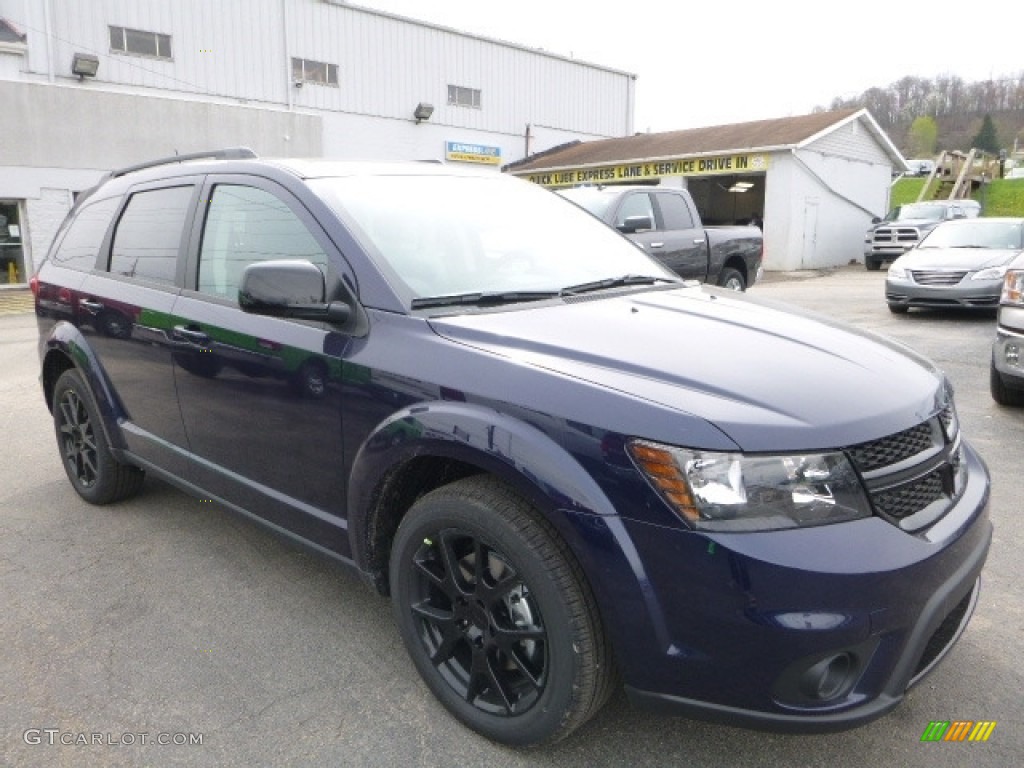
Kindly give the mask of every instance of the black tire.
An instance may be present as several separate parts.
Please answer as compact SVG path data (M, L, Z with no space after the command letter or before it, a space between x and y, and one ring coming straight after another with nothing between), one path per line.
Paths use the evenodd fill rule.
M871 271L876 271L880 270L883 262L875 260L869 259L865 259L865 266L866 270Z
M905 314L909 311L909 306L889 303L888 306L889 311L894 314Z
M994 365L990 365L990 393L997 404L1005 406L1024 406L1024 390L1011 388L1006 385L1001 375L996 369Z
M719 275L718 285L727 289L742 292L746 290L746 282L741 272L732 268L724 268Z
M608 643L603 631L595 601L574 558L548 523L525 501L496 479L477 475L438 489L417 500L400 524L390 555L390 584L395 617L409 654L430 690L455 717L484 736L507 745L526 746L559 741L588 720L606 702L615 680Z
M145 475L139 468L119 463L111 454L92 393L76 369L68 369L58 379L54 388L52 407L55 430L64 468L75 490L84 500L97 505L107 504L127 498L139 491Z

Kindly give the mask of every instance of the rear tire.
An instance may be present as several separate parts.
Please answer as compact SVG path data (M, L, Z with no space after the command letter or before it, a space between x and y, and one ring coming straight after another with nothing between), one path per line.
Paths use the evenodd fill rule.
M742 274L738 270L731 268L724 268L719 277L718 285L729 290L740 292L746 291L746 282Z
M990 364L990 393L997 404L1005 406L1024 406L1024 390L1011 388L1006 386L1000 373L996 370L995 366Z
M93 396L80 373L74 368L64 371L58 379L54 388L52 408L56 436L64 468L73 487L83 499L93 504L102 505L125 499L137 493L144 479L144 473L138 468L118 462L111 453Z
M574 558L552 528L527 502L494 478L476 475L435 490L419 499L401 522L392 547L389 575L394 614L405 645L423 680L448 711L473 730L504 745L525 746L559 741L587 721L607 700L615 680L608 647L594 599Z

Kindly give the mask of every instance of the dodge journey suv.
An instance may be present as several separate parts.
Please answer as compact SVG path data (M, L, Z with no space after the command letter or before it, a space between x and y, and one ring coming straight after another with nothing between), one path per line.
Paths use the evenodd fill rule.
M785 306L682 281L612 229L555 193L502 174L429 164L368 164L262 159L242 149L161 160L113 173L78 199L33 281L40 334L41 384L64 469L77 494L94 505L116 502L140 491L145 473L247 516L349 565L391 600L396 626L425 685L456 718L491 739L517 746L555 741L585 723L621 684L634 703L759 728L815 732L851 727L887 713L951 649L971 618L991 537L988 470L962 434L950 384L933 364L896 343Z

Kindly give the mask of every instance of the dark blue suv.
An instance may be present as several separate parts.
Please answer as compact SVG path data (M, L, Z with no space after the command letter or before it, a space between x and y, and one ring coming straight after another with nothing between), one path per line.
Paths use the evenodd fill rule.
M138 492L145 472L254 518L348 564L392 599L398 629L425 683L457 718L493 740L518 745L555 741L586 722L620 683L637 703L753 727L814 732L855 726L885 713L950 650L971 617L990 540L987 469L961 434L950 385L932 364L893 342L755 298L681 281L614 231L558 195L512 177L430 164L353 164L260 160L244 149L151 163L114 173L78 199L33 282L40 330L41 382L68 478L84 500L103 505Z

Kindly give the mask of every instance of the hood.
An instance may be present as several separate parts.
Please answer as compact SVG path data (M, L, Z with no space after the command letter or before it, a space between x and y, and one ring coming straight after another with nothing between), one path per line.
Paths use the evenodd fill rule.
M943 221L940 219L911 218L913 219L904 219L889 221L881 221L871 226L871 230L889 227L908 227L923 228L934 227Z
M511 310L431 319L435 332L444 338L525 364L597 384L632 398L646 400L709 422L746 451L814 450L852 445L909 428L939 411L943 390L942 376L930 362L897 343L788 306L705 286L608 296L588 296L558 304L520 305Z
M959 270L973 271L1007 264L1021 253L1020 249L939 248L913 248L901 256L892 265L904 269L934 269L960 271Z

